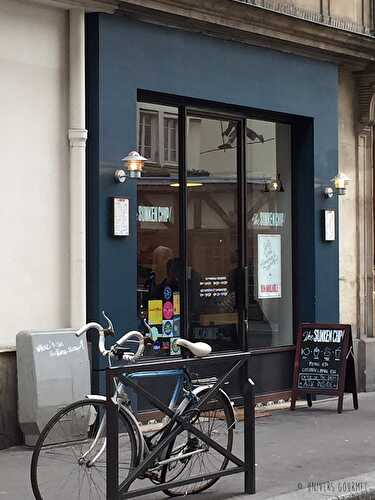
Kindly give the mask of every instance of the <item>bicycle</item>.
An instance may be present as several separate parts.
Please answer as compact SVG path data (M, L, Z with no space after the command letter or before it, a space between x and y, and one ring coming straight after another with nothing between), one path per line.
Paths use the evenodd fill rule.
M106 412L108 405L104 396L89 395L84 399L73 403L60 410L47 424L41 433L33 453L31 465L31 485L36 500L56 500L63 498L86 500L106 498ZM176 381L169 405L179 415L190 419L191 423L230 452L232 451L235 422L234 410L228 395L221 389L198 410L194 409L195 404L210 390L212 384L198 385L186 369L169 370L131 373L127 377L143 379L150 377L175 377ZM157 485L192 476L197 472L201 474L225 470L229 460L188 431L182 429L174 440L158 455L140 479L148 479ZM175 428L176 422L167 418L156 430L140 425L132 410L130 398L123 383L116 381L112 400L117 405L119 421L118 443L119 455L119 479L122 483L148 454ZM108 323L107 329L95 322L86 324L76 332L77 337L95 328L99 335L99 350L112 367L112 358L134 363L143 353L145 338L139 331L129 331L109 348L105 348L105 336L114 334L112 322L103 314ZM177 488L163 490L167 496L177 496L198 493L211 487L219 478L214 478ZM193 343L179 338L176 343L198 357L207 356L211 351L211 346L202 342ZM139 342L135 352L124 346L127 342ZM145 323L150 332L150 326Z

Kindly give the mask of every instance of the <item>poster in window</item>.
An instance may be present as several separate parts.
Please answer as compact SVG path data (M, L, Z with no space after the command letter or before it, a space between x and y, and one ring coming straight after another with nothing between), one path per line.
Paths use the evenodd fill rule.
M281 298L281 235L277 234L258 234L258 299Z
M163 314L163 304L162 300L149 300L148 303L148 321L150 325L160 325L162 324Z

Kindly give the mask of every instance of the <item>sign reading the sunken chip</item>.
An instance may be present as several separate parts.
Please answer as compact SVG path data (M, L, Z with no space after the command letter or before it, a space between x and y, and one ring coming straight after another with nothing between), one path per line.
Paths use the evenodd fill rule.
M353 347L350 325L328 324L302 324L298 332L295 361L291 409L294 409L297 396L301 394L308 396L308 402L310 407L312 402L311 395L316 394L339 395L338 410L341 414L344 392L351 392L353 396L354 407L358 408L355 372L354 368Z
M172 217L173 216L172 211L172 207L149 206L145 206L139 205L138 208L138 221L141 222L164 223L169 223L173 222Z

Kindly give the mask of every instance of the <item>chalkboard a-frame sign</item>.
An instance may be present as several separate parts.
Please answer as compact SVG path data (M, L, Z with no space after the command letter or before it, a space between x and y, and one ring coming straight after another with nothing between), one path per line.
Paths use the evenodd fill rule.
M358 402L353 351L353 345L350 325L307 323L302 323L299 328L297 340L291 401L291 410L294 410L297 397L303 395L307 397L308 406L312 407L312 394L338 395L338 413L342 413L343 405L343 397L345 392L352 393L354 409L358 409Z

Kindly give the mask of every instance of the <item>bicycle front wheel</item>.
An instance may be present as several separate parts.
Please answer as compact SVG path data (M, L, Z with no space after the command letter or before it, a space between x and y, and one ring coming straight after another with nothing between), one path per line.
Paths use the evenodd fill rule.
M48 423L41 433L33 453L31 465L31 482L34 495L37 500L57 500L61 499L78 500L103 500L106 496L106 415L108 407L106 401L98 399L86 399L74 403L60 410ZM118 436L119 450L119 476L120 482L127 478L137 459L137 448L135 434L129 419L120 409L119 414L119 432Z
M212 473L224 470L228 464L228 459L189 431L182 431L169 446L166 456L167 464L162 468L161 479L162 483L173 481L186 480L193 476ZM204 434L222 446L227 451L231 452L233 444L233 437L235 420L232 407L224 391L218 391L218 393L206 402L196 413L192 401L182 413L182 417L186 416L194 426ZM178 496L198 493L212 486L219 479L209 479L179 487L163 490L168 496ZM198 400L202 398L210 389L199 392Z

